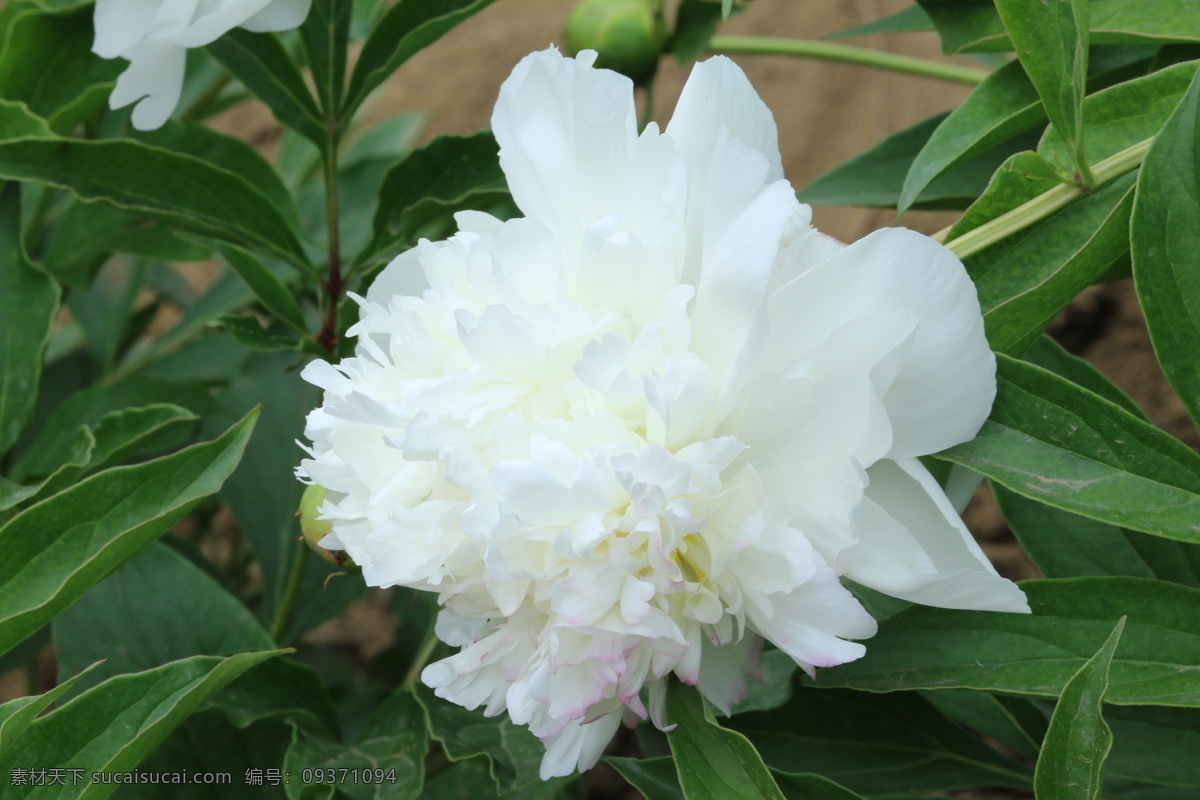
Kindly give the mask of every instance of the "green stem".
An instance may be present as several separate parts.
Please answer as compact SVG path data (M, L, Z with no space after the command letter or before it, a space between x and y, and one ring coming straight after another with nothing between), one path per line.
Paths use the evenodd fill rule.
M708 47L712 52L763 55L785 55L856 64L972 85L980 84L991 73L979 69L863 48L826 42L784 38L718 35L711 38Z
M1060 184L1015 208L946 243L946 247L963 259L975 254L1010 235L1046 218L1072 202L1089 194L1089 190L1076 185ZM1150 137L1099 162L1092 169L1095 188L1099 187L1136 168L1141 164L1154 139ZM951 229L947 228L932 237L943 242Z
M439 641L436 635L434 626L430 625L422 642L400 686L407 686L416 682L435 649Z
M309 549L305 541L299 540L292 561L289 567L288 580L282 597L276 611L269 634L276 643L280 643L290 621L298 596L308 561Z
M180 119L184 122L198 122L210 116L204 112L220 95L232 79L231 73L225 71L205 89L181 115Z

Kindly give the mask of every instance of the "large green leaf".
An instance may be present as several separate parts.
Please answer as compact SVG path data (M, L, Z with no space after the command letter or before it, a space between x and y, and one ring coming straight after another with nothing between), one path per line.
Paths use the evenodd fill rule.
M1090 0L1090 39L1092 43L1142 42L1153 43L1200 41L1200 16L1196 15L1194 3L1189 0ZM928 14L941 35L945 53L1012 51L1013 45L1006 33L992 0L917 0Z
M1051 216L967 259L965 265L977 287L988 340L994 351L1020 355L1082 290L1095 283L1128 248L1128 222L1134 194L1134 177L1131 173Z
M34 409L42 366L42 357L58 308L60 292L58 284L30 261L25 251L21 227L20 186L14 182L0 186L0 321L0 401L0 458L16 441Z
M1051 337L1043 334L1023 354L1022 359L1052 372L1118 405L1144 421L1150 421L1148 416L1126 393L1095 367L1083 359L1071 354L1061 345Z
M277 319L301 334L307 334L307 324L293 294L276 275L266 268L260 260L250 254L230 248L224 251L225 259L245 282L265 309Z
M177 661L149 671L113 677L31 724L13 747L0 758L0 767L7 776L15 769L32 767L73 769L82 779L76 784L68 771L67 786L56 786L47 791L32 784L11 784L6 790L6 797L102 798L112 793L117 783L92 783L88 776L98 772L127 772L134 768L207 699L244 672L284 651L239 654L228 658L203 656Z
M990 417L974 440L947 450L939 456L980 473L1018 493L1065 510L1108 523L1180 541L1200 542L1197 512L1200 508L1200 456L1181 442L1107 400L1041 368L998 355L998 394Z
M1154 348L1163 370L1195 421L1200 424L1200 294L1200 124L1200 73L1196 73L1186 94L1153 143L1142 166L1131 226L1131 235L1135 284Z
M143 464L107 470L21 512L0 528L0 547L7 554L0 567L0 651L6 651L42 626L181 518L200 499L217 491L239 461L257 415L254 411L219 438Z
M459 23L491 4L495 0L441 0L437 3L426 0L399 0L377 24L363 47L353 70L341 116L348 118L371 91L375 89L413 55L432 43Z
M817 205L854 205L878 207L893 207L902 202L902 187L914 163L947 117L943 112L892 135L869 150L823 174L798 192L800 201ZM964 208L986 189L990 176L1012 152L1032 146L1033 136L1019 136L1014 139L1001 141L971 157L964 159L928 183L911 203L913 207L921 209Z
M327 132L325 123L298 69L277 37L269 33L253 33L236 27L208 45L208 51L270 108L280 122L299 133L323 149L327 144Z
M432 690L421 685L416 687L416 696L425 711L431 737L440 743L448 758L453 761L485 756L490 764L489 771L500 793L506 795L534 785L539 781L539 767L546 748L526 727L516 725L505 715L488 718L479 710L471 711L435 696Z
M1011 62L990 75L968 96L965 101L941 122L916 157L907 173L897 207L902 211L912 206L936 178L957 163L1040 123L1047 118L1036 91L1019 62Z
M83 677L99 666L101 662L95 662L73 676L61 681L57 686L41 695L17 698L0 706L0 757L9 750L29 725L47 709L75 687Z
M0 56L0 97L26 103L32 112L46 120L55 132L65 135L103 106L115 79L125 67L121 61L101 59L90 51L94 35L91 8L63 14L42 13L27 6L27 10L18 13L8 27Z
M964 689L951 689L919 692L921 696L949 718L981 734L996 740L1030 762L1035 762L1048 722L1043 713L1028 700L1021 698L1005 697Z
M494 201L497 196L508 196L507 185L499 165L497 144L491 133L486 131L467 137L441 137L411 153L389 170L379 190L379 200L374 221L374 239L368 250L356 259L356 263L364 264L393 257L415 242L423 227L439 219L448 219L454 212Z
M1121 707L1109 705L1104 710L1105 720L1111 727L1115 742L1105 765L1105 776L1119 776L1130 779L1180 786L1200 787L1200 762L1189 755L1200 751L1200 709L1150 707Z
M294 467L304 455L295 442L303 437L305 415L318 405L319 391L300 378L298 371L290 369L296 356L285 354L254 354L242 374L219 395L223 410L208 421L218 426L260 404L265 412L241 464L221 492L259 562L263 575L265 601L261 610L268 620L275 615L288 579L288 571L296 553L306 549L296 543L300 530L295 518L304 486L294 476ZM366 590L361 580L339 580L326 583L331 567L310 552L305 558L305 573L284 642L338 613Z
M1122 616L1106 641L1066 684L1054 711L1036 767L1035 790L1039 796L1059 798L1063 800L1098 800L1102 786L1101 774L1104 762L1112 745L1112 734L1102 715L1103 700L1108 687L1111 663L1126 622Z
M993 483L992 488L1007 523L1030 558L1044 575L1051 578L1120 575L1158 579L1200 588L1200 545L1174 541L1129 530L1067 512L1021 496Z
M667 757L644 759L622 758L609 758L605 761L612 766L648 800L683 800L684 796L673 759ZM768 769L786 800L862 800L861 796L819 775L813 774L794 774Z
M668 732L668 738L684 796L688 800L734 800L739 797L748 800L783 800L783 794L752 744L744 735L718 725L697 688L672 681L667 695L667 718L674 728Z
M314 783L290 782L285 790L292 800L316 796L330 797L335 787L339 793L355 800L411 800L420 796L424 782L424 761L428 748L423 710L411 689L405 688L398 691L378 707L366 728L353 744L341 744L318 734L296 729L284 763L285 771L297 776L311 769L323 780ZM370 780L339 781L339 770L370 771Z
M928 14L918 5L913 5L905 9L885 17L862 24L846 30L824 36L825 39L837 39L873 35L924 31L933 29L933 24Z
M996 0L996 7L1014 45L1020 62L1041 99L1047 115L1059 131L1076 180L1090 187L1092 180L1083 134L1083 102L1088 65L1089 33L1089 1L1083 0Z
M822 671L816 686L845 687L881 692L914 689L964 688L1030 697L1054 698L1107 638L1116 619L1128 615L1129 621L1113 661L1106 702L1121 705L1152 705L1200 707L1200 682L1195 678L1200 662L1200 590L1154 580L1122 576L1022 581L1033 615L939 609L915 606L880 622L880 631L868 644L867 655L858 661Z
M1033 776L1026 767L1005 758L948 720L926 701L911 693L880 696L841 690L820 691L806 687L799 689L788 704L773 711L737 715L728 724L748 736L769 766L789 772L816 772L853 790L866 794L939 791L978 786L1030 787ZM818 684L825 684L829 671L818 672Z
M85 141L86 140L16 140L0 142L0 176L20 180L31 180L68 189L85 201L101 200L244 248L273 254L303 269L312 268L284 214L258 189L244 178L199 159L130 140Z
M300 29L300 36L304 46L322 110L327 117L337 119L345 86L347 50L353 6L352 0L315 0L307 18Z

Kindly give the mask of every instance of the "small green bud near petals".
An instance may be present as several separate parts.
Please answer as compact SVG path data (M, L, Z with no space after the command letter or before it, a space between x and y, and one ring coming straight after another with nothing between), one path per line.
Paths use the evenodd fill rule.
M328 550L317 543L332 531L332 523L319 518L319 509L325 498L326 492L324 487L314 484L308 486L302 496L299 509L300 524L303 537L308 545L318 556L341 569L353 563L345 552L340 550Z
M581 0L571 12L567 20L565 32L566 46L573 54L585 49L592 49L599 52L595 67L610 69L626 75L637 85L644 85L652 78L665 42L663 27L658 12L661 0Z

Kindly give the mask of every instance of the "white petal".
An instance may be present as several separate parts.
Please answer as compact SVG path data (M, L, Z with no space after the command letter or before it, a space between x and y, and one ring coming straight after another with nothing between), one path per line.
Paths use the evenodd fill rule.
M612 71L590 69L596 53L584 50L576 59L564 58L553 48L524 57L502 86L491 123L500 147L500 159L514 200L525 214L555 230L566 254L575 253L588 226L607 216L616 214L621 228L629 230L650 248L674 239L681 228L685 197L686 175L682 159L674 153L674 144L650 128L639 138L637 131L632 82Z
M147 35L161 0L96 0L93 17L95 36L92 51L104 58L113 58L124 55L138 45Z
M421 250L414 247L392 260L376 278L368 289L366 297L368 301L387 307L392 297L408 295L413 296L419 295L428 285L425 274L421 266Z
M178 33L174 39L175 43L188 48L196 48L206 46L232 29L239 26L268 5L271 0L218 0L218 2L205 4L199 7L183 30Z
M719 131L724 127L737 140L761 153L766 159L767 171L764 177L766 183L784 178L778 143L778 133L772 114L759 97L741 69L731 60L723 56L716 56L694 66L685 86L666 132L679 144L689 161L698 161L716 141Z
M1028 603L1022 591L1013 583L997 574L931 475L915 458L895 461L883 460L868 470L870 481L860 543L850 554L851 560L846 576L868 587L902 599L938 607L1030 613Z
M597 763L605 748L619 727L621 717L620 713L611 713L592 722L582 723L578 720L570 722L560 733L542 740L548 749L542 761L539 774L542 780L569 775L578 770L588 770Z
M934 240L905 229L883 229L843 249L778 290L771 297L771 339L767 347L766 369L783 368L820 344L848 320L894 310L912 311L919 319L908 359L884 398L895 438L888 457L895 458L931 454L974 437L989 412L995 391L995 361L984 336L976 290L956 257Z
M133 55L130 65L120 76L110 96L110 108L120 108L140 99L132 114L133 126L140 130L151 130L161 127L170 116L178 102L182 89L186 56L186 50L172 45L149 41L139 47Z
M265 32L286 31L300 26L306 18L309 12L312 0L272 0L267 6L253 16L243 22L240 27L255 32Z

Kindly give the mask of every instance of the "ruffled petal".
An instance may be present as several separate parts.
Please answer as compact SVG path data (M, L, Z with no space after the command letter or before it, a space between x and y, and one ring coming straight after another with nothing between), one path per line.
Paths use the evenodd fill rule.
M123 56L144 39L149 31L161 0L96 0L93 17L95 35L92 51L103 58L112 58Z
M851 552L847 578L895 597L937 607L1029 613L1029 605L1022 591L1012 582L999 576L986 558L929 472L915 459L883 460L868 470L867 503L859 545Z
M890 459L933 453L973 438L986 418L995 394L995 360L986 342L975 288L954 254L928 237L903 229L883 229L842 249L777 290L770 298L771 333L764 370L785 369L827 339L846 321L896 310L910 311L919 318L908 358L884 398L894 435Z
M177 45L188 48L194 48L206 46L232 29L239 26L265 8L273 0L226 0L213 4L206 4L203 11L197 15L193 15L188 25L173 38Z

